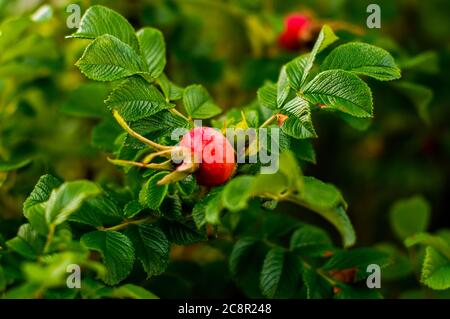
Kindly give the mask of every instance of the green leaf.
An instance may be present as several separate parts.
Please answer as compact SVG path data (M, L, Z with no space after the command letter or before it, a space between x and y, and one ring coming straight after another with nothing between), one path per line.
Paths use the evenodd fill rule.
M152 224L138 224L130 227L126 229L125 234L131 241L135 248L136 258L140 260L144 269L149 277L158 275L164 272L167 266L168 262L170 248L170 244L164 232L158 227Z
M281 128L284 133L297 139L301 139L317 137L315 130L312 123L311 114L308 102L302 98L297 96L283 106L283 110L289 114L290 114L289 118L285 120Z
M320 32L312 50L310 54L307 56L307 60L304 62L303 71L301 78L300 86L303 86L312 68L317 54L324 50L326 48L337 40L338 38L334 33L330 27L324 24Z
M109 91L108 87L102 83L83 83L73 90L71 91L67 101L62 105L61 110L64 113L74 116L92 118L101 118L108 114L107 110L105 107L104 103Z
M242 288L250 297L261 297L261 293L259 288L260 278L260 274L262 266L267 249L257 238L251 237L242 237L234 245L229 258L229 265L230 271L238 286Z
M148 118L146 118L133 122L129 123L130 127L137 132L142 135L152 140L156 140L161 137L169 136L173 133L175 129L181 129L185 128L188 129L191 127L191 123L185 119L179 116L174 115L166 110L164 110ZM145 144L128 135L124 143L127 146L129 146L135 149L140 149L146 146Z
M170 221L166 220L163 224L163 229L170 242L180 245L187 245L195 243L206 240L206 235L203 230L197 230L196 225L192 222L188 222Z
M31 159L24 159L26 160L21 160L6 162L0 162L0 172L5 172L14 171L24 167L31 163Z
M76 65L80 68L81 72L91 79L99 81L113 81L136 74L143 73L144 68L142 58L129 46L115 37L110 35L102 35L89 44L85 50L81 58L77 61Z
M430 246L436 249L450 259L450 244L443 238L439 236L433 235L426 233L417 233L405 239L404 243L406 247L411 247L415 245L423 245Z
M92 182L83 180L78 180L80 181L67 182L63 184L58 188L52 191L45 209L45 215L48 226L49 224L57 225L62 223L67 220L72 213L76 211L87 198L94 196L100 193L100 190L96 184Z
M382 268L390 264L391 260L388 254L377 249L371 248L358 248L350 250L342 250L335 252L331 258L326 262L322 269L327 270L341 270L353 268L357 269L357 277L361 279L367 276L369 274L366 271L368 265L372 264L376 264Z
M49 174L47 174L40 177L33 190L23 204L25 213L29 208L35 205L45 202L49 199L52 190L58 187L63 183L59 179Z
M221 109L216 105L215 105L206 89L200 85L191 85L185 88L183 96L183 101L186 111L191 117L201 119L205 119L213 117L221 113Z
M101 227L107 225L114 225L120 223L123 219L123 215L122 211L115 202L106 196L97 196L92 198L88 198L77 211L70 215L69 221L77 222L95 227Z
M165 97L170 101L180 100L183 96L184 89L176 85L170 81L164 73L162 73L158 78L156 81L160 87Z
M285 251L279 247L275 247L270 250L265 257L261 273L260 281L260 285L263 295L269 298L291 298L296 294L301 284L301 264L298 258Z
M48 229L47 223L45 217L45 207L46 203L50 196L52 190L60 186L62 182L54 176L48 174L40 177L40 178L29 196L25 201L23 207L24 215L28 220L32 226L39 234L44 236L47 235Z
M109 297L116 298L121 298L142 299L159 299L156 295L142 287L132 284L126 284L116 288L114 288L109 296Z
M421 276L421 282L433 289L442 290L450 288L450 260L441 254L437 250L432 247L427 247L425 253L422 269Z
M132 218L141 212L144 208L137 200L132 200L125 205L124 210L124 216L127 218Z
M417 233L424 232L428 227L430 219L430 206L424 198L420 196L414 196L409 198L397 201L392 207L390 211L390 220L391 226L397 236L402 240Z
M223 204L222 203L222 193L221 195L222 187L216 187L215 189L211 190L205 198L203 204L205 207L205 221L210 224L216 225L220 224L220 213L222 209Z
M262 87L258 89L257 94L259 104L264 107L268 108L272 110L276 110L278 108L277 99L277 85L272 83L267 83Z
M277 85L277 105L279 109L283 104L284 104L288 97L290 92L290 88L288 78L286 72L286 68L284 65L281 69L278 80Z
M165 47L164 37L160 31L156 29L147 27L138 31L137 35L142 55L147 65L146 69L150 76L155 79L159 77L162 73L166 64Z
M290 239L290 249L297 251L302 256L314 256L318 257L322 256L324 252L331 250L333 247L331 239L325 231L317 227L309 225L303 225L293 233Z
M132 77L125 80L117 87L113 91L105 102L110 109L117 110L124 119L128 121L134 121L151 116L163 110L168 109L173 107L173 105L167 102L158 89L153 85L149 84L143 79L139 77Z
M315 164L316 162L316 157L314 149L312 144L311 141L304 139L290 139L289 147L298 159Z
M328 70L320 73L305 86L302 93L305 99L312 103L319 105L319 106L338 110L356 117L372 117L373 110L372 95L369 87L357 76L347 71L339 70Z
M330 298L332 295L332 287L328 281L327 281L313 269L304 268L302 278L306 288L306 295L307 299L319 299Z
M253 176L239 176L232 179L224 188L222 195L223 201L223 205L232 212L236 212L245 209L247 206L247 202L252 193L252 187L254 183L255 179Z
M102 255L103 261L107 269L106 275L102 278L105 283L109 285L115 285L127 277L132 269L135 256L134 253L134 249L131 241L124 235L118 232L112 231L93 231L83 235L80 240L87 248L97 251Z
M415 106L420 118L427 124L430 124L429 106L433 98L434 93L431 89L425 86L418 84L410 82L405 81L401 81L397 83L396 82L395 87L407 97Z
M122 16L116 12L106 7L98 5L94 5L87 9L80 22L80 25L77 31L69 37L76 38L82 38L93 39L106 34L113 36L127 44L132 48L137 51L139 50L139 45L133 28L129 22Z
M158 210L167 194L169 185L165 184L166 185L157 185L158 182L168 174L168 172L164 171L163 172L159 172L151 177L141 190L140 197L140 203L145 206L153 210Z
M7 242L7 246L12 250L21 255L22 257L30 259L35 259L41 254L44 247L45 243L44 237L41 236L34 230L30 224L22 224L19 229L17 236L8 241Z
M353 227L345 211L347 205L338 189L331 184L328 184L314 178L304 176L304 190L298 197L300 204L316 212L335 226L342 236L344 246L347 247L353 245L356 239Z
M286 73L290 87L297 92L300 90L302 83L303 77L305 73L305 68L307 64L311 54L304 54L289 62L286 66Z
M369 44L357 42L352 42L341 45L337 47L326 57L321 66L321 70L326 70L339 69L349 71L356 74L369 76L378 80L387 81L397 79L401 77L400 70L395 63L394 59L388 52L381 48Z

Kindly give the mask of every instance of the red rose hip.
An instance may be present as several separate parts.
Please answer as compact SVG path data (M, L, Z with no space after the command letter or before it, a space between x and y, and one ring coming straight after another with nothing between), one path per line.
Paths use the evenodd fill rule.
M279 45L283 48L287 50L298 50L301 46L301 38L307 31L311 24L310 19L306 15L298 13L293 13L284 18L284 29L282 33L278 39Z
M194 174L198 183L205 186L217 186L226 182L232 175L236 167L234 150L231 144L222 133L215 129L208 127L196 127L186 134L181 138L180 146L189 149L191 153L191 157L194 163L198 163L198 167Z

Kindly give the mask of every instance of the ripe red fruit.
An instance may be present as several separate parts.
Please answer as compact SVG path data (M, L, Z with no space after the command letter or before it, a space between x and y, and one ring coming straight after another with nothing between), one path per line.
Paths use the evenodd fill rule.
M236 166L235 159L234 150L232 146L225 136L217 130L209 127L196 127L186 134L181 138L180 146L184 147L190 150L194 162L199 164L198 168L195 173L196 180L200 185L209 186L215 186L223 184L230 178L234 171Z
M279 45L283 48L287 50L298 50L301 46L301 38L307 33L311 25L310 19L305 15L298 13L293 13L284 18L284 29L282 33L278 39Z

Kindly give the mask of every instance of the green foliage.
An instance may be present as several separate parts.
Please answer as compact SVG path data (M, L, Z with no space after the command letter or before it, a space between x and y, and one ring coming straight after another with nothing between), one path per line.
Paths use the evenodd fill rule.
M188 115L195 118L204 119L208 118L213 117L221 112L221 109L216 105L213 102L207 91L200 85L192 85L185 88L183 95L183 100L184 106Z
M74 88L61 108L65 114L96 119L98 123L92 134L92 144L124 162L120 177L108 172L110 179L101 176L94 182L85 180L67 181L48 175L42 176L22 206L27 222L19 228L16 236L0 243L0 278L0 293L7 298L158 298L141 286L158 289L159 280L178 293L178 286L191 288L189 277L201 276L201 281L212 287L210 280L230 284L228 274L246 297L288 298L379 298L380 292L364 287L368 264L378 264L388 273L387 280L412 277L416 266L420 264L421 282L433 290L449 289L450 244L446 235L426 233L430 217L430 206L421 196L405 199L393 205L389 217L394 234L399 238L418 260L410 260L406 252L393 245L378 245L374 248L350 248L356 243L356 234L347 212L348 205L339 189L334 185L304 174L317 160L311 139L319 137L312 121L318 112L332 112L356 129L368 129L374 112L371 88L364 82L365 76L382 81L399 80L401 73L390 53L374 45L358 42L336 45L337 37L329 26L323 26L311 51L284 59L275 73L276 83L268 81L258 89L256 98L241 108L228 109L221 118L223 98L205 81L183 87L171 82L182 79L176 63L186 63L183 52L169 58L163 34L156 28L145 27L136 32L131 24L118 13L102 6L92 6L85 12L78 30L69 37L90 40L76 65L87 78L105 83L87 83ZM259 170L265 163L240 164L231 179L222 186L207 188L197 185L194 173L173 183L160 185L161 180L180 167L171 163L161 169L151 165L163 165L161 158L147 162L150 150L142 141L153 140L164 150L176 143L171 137L174 130L192 128L194 119L210 120L216 128L280 128L279 150L258 146L256 152L266 151L278 158L277 172L265 175ZM404 81L396 86L415 102L421 116L426 119L431 94L426 88ZM25 18L3 22L0 48L7 48L24 32L31 22ZM65 288L65 267L73 262L83 267L82 289L73 292ZM26 167L31 160L1 162L0 170L8 173ZM21 56L21 49L8 50L2 61L12 61ZM300 221L309 210L321 217L308 224ZM340 245L328 230L326 222L332 225L342 238ZM118 125L107 111L116 111L124 120ZM184 262L190 259L199 258L198 263ZM167 48L179 50L172 42ZM197 63L208 63L202 57ZM212 278L206 267L211 267Z
M329 54L321 65L321 70L328 70L337 69L346 70L359 75L365 75L383 81L399 79L401 77L399 68L397 67L393 58L388 52L383 49L364 43L356 43L358 42L340 45ZM349 59L350 56L354 58Z
M107 284L112 285L117 284L128 276L132 269L135 256L132 242L124 234L114 231L95 231L84 234L80 239L81 243L90 249L98 251L101 255L107 271L104 277L102 278Z
M400 239L404 239L417 233L424 232L428 227L430 215L430 209L429 205L423 197L416 196L405 200L396 202L394 206L391 208L390 217L391 227Z

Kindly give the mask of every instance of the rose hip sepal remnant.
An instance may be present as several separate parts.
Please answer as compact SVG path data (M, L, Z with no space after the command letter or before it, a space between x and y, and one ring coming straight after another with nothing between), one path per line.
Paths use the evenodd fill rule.
M303 14L299 13L293 13L284 18L284 29L278 39L279 45L283 48L290 51L299 49L302 44L302 38L308 34L311 25L311 21L309 17Z
M198 163L198 167L194 173L197 181L200 185L209 186L216 186L224 183L229 180L236 168L235 156L233 147L223 134L219 131L209 127L196 127L188 133L184 135L180 143L180 147L186 148L190 151L192 156L190 157L193 161Z

